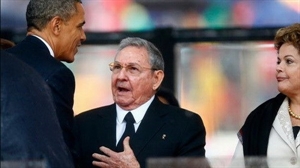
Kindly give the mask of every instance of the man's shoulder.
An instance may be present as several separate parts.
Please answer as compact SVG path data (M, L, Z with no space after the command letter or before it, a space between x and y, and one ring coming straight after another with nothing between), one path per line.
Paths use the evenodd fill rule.
M49 50L45 44L42 41L35 37L31 36L27 36L24 40L18 43L15 46L8 49L6 51L13 54L25 62L30 65L41 64L51 64L51 66L65 66L62 62L56 59L51 55Z
M7 52L3 50L1 50L1 78L3 75L3 80L1 80L1 85L2 81L6 81L11 80L15 81L22 82L22 85L28 84L27 85L34 90L37 88L32 87L32 83L37 84L42 87L42 86L46 86L45 82L37 72L30 66L19 59L14 55ZM19 74L27 74L26 77L25 77ZM17 85L9 85L12 86L19 86ZM27 88L22 86L21 86L23 88Z
M166 117L171 119L176 119L182 121L190 121L191 119L200 118L201 118L200 115L195 112L191 111L181 107L171 106L173 105L168 105L162 104L164 105L160 106L161 110L162 113L166 113L167 114Z
M53 75L57 75L56 74L64 76L73 76L72 72L65 64L51 56L49 51L45 44L41 41L35 37L26 37L26 38L15 46L6 50L8 52L13 54L21 60L33 68L46 80ZM31 46L36 46L34 47Z
M112 105L108 105L95 108L85 111L84 111L79 114L75 116L75 119L79 120L83 118L85 119L88 118L95 118L93 117L100 115L98 116L106 115L112 113L113 109L114 111L115 105L116 104L110 104Z

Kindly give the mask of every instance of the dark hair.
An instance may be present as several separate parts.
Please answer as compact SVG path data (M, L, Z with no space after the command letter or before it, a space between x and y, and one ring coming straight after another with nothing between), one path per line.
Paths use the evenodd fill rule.
M157 96L161 97L167 100L168 104L175 106L180 107L179 103L177 99L174 95L173 92L166 88L162 87L160 87L157 92L156 95Z
M27 30L30 30L31 28L35 28L41 31L53 17L57 16L61 17L64 21L67 21L77 12L76 3L82 3L82 1L80 0L30 0L29 4L27 6L26 14L27 26Z
M282 28L278 30L274 39L274 44L275 48L277 51L278 52L282 45L286 43L293 45L298 51L299 54L300 52L300 23L296 23L292 25L287 27Z

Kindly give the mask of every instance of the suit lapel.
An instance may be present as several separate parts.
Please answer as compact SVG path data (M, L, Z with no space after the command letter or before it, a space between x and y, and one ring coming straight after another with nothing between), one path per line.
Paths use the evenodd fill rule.
M292 128L292 126L290 118L287 107L288 107L288 102L286 98L279 109L278 113L273 123L273 126L275 130L278 134L289 146L296 154L296 150L295 152L296 146L295 141L293 135L293 130L291 129L286 129L288 128Z
M97 129L97 136L99 144L105 144L106 146L107 147L113 150L115 150L116 144L116 111L115 104L114 104L110 106L108 106L108 113L107 111L104 115L103 113L98 115L97 117L99 117L99 122L98 122L96 127Z
M149 107L138 129L136 133L132 138L130 144L136 156L138 155L157 132L162 128L165 123L165 122L162 117L168 112L161 111L160 104L161 102L156 98L155 98Z

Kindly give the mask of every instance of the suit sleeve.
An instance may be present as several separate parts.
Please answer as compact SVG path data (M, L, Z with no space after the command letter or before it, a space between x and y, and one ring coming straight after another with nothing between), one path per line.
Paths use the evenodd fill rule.
M177 155L180 156L195 156L204 157L205 155L205 148L204 148L206 143L205 141L206 133L204 125L202 120L200 116L196 114L192 113L192 115L188 113L188 119L186 122L186 128L184 129L181 137L183 138Z

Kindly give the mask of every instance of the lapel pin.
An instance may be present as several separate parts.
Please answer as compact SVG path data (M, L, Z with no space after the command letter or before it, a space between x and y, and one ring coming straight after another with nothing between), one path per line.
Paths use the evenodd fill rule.
M166 139L166 134L163 134L162 137L162 139Z

